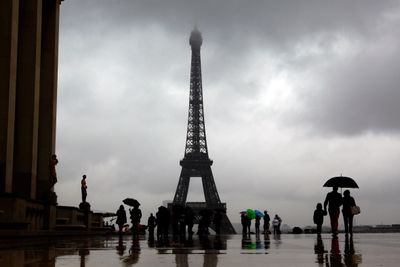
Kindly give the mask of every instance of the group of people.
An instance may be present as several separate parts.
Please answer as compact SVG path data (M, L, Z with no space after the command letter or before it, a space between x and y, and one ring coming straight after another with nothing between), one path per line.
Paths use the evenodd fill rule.
M179 205L174 205L171 210L163 206L160 206L154 217L153 213L151 213L147 221L146 227L149 233L149 239L154 239L155 230L156 228L156 236L158 241L163 241L167 242L170 228L171 225L173 240L177 241L179 236L184 241L187 233L190 240L194 234L193 229L196 217L193 211L189 206L184 207ZM198 230L198 236L207 236L209 233L209 226L213 223L216 234L219 235L221 230L221 224L223 217L222 210L217 210L213 211L208 209L204 209L199 212L198 223L199 223ZM132 226L132 234L137 237L140 231L139 227L142 214L138 206L134 206L133 209L129 209ZM123 233L124 226L127 222L126 213L123 205L122 204L116 213L117 218L116 223L119 228L119 234Z
M139 235L139 226L142 215L141 211L138 204L131 209L129 209L131 224L132 222L132 232L133 236L138 237ZM116 213L117 218L116 221L117 226L118 224L119 230L119 231L120 236L123 232L124 226L127 222L127 218L125 210L123 205L120 205L120 206Z
M173 239L177 240L178 237L185 238L186 232L191 239L193 232L195 217L193 210L189 207L174 205L170 211L167 207L160 206L155 216L151 213L146 226L149 232L149 238L154 238L154 231L157 227L157 240L168 240L169 229L171 224ZM338 187L333 187L332 191L328 193L323 204L318 203L312 219L317 226L317 234L321 235L324 216L329 214L332 234L335 238L338 234L338 222L340 214L340 207L342 207L342 212L344 223L346 236L353 233L353 218L354 216L353 209L356 205L354 198L350 194L349 190L343 191L343 197L338 191ZM198 221L198 235L203 236L209 234L209 226L213 223L216 234L220 235L221 223L223 216L220 210L205 210L200 211ZM142 215L138 205L129 210L132 227L132 233L135 237L139 235L139 227ZM255 218L255 233L260 235L260 222L262 217L264 222L263 229L263 234L269 234L271 217L265 209L264 214L256 214ZM116 223L119 227L119 233L122 234L123 228L127 221L126 212L122 204L116 213L117 217ZM243 211L241 215L242 232L244 237L250 236L251 218ZM273 234L277 235L281 234L280 226L281 227L282 220L277 213L272 220ZM86 185L83 178L82 188Z
M261 218L262 216L264 222L263 227L263 234L269 234L270 224L271 219L269 214L267 210L264 210L264 215L256 214L255 217L255 231L256 235L260 235L260 224ZM241 217L242 233L244 237L250 237L251 219L246 213L247 212L241 212ZM277 213L272 221L273 231L274 235L278 234L282 234L280 229L282 221L282 220Z
M332 191L327 194L322 208L322 203L318 203L314 212L313 219L314 222L317 226L317 234L321 234L323 221L325 216L329 213L332 234L335 238L338 234L338 229L340 212L340 208L342 205L342 212L344 223L346 237L348 234L353 235L353 218L354 216L353 209L356 205L354 198L350 194L350 190L345 190L343 193L343 197L338 191L338 187L333 187Z

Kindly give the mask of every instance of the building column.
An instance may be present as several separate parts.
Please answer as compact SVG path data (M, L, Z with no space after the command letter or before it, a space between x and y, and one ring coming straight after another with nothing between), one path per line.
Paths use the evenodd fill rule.
M12 191L18 195L34 199L36 198L37 160L38 133L39 119L40 68L41 54L42 0L29 0L20 5L19 10L19 25L17 71L16 100L15 114L13 178Z
M13 165L14 133L15 107L17 67L18 32L19 0L0 0L0 7L0 74L2 74L0 78L0 193L12 193L12 188Z
M49 166L51 155L55 153L56 113L57 87L58 61L59 14L60 6L60 0L43 1L42 14L41 66L40 79L40 93L39 116L38 154L37 155L38 163L37 168L37 197L45 200L48 195L50 186L49 181Z

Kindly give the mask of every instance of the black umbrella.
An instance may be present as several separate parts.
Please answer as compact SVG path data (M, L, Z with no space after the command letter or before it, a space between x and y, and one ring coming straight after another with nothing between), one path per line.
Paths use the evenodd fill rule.
M127 198L123 200L123 203L129 206L136 207L140 206L140 203L135 199L131 198Z
M359 187L355 181L352 178L343 176L336 176L338 177L333 177L326 181L323 187L330 187L347 188L359 188Z

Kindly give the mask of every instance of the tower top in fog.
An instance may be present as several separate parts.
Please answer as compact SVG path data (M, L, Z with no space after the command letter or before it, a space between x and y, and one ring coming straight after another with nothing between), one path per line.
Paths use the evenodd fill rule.
M195 27L192 31L190 37L189 42L193 49L194 48L200 49L200 48L202 44L203 39L202 38L201 32Z

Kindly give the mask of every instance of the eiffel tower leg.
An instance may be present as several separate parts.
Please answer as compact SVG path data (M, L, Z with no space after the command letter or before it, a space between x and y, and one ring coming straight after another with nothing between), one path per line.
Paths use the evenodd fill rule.
M182 168L180 177L176 192L174 197L173 202L175 204L179 204L184 205L186 202L187 197L188 193L190 178L190 170L186 169L187 168Z
M227 213L223 213L222 219L221 222L221 230L220 228L221 234L236 234L236 232L231 223L229 219L226 214Z
M211 169L211 167L209 167L202 171L202 179L203 189L205 197L206 203L209 205L216 205L221 203L216 187L215 183Z

